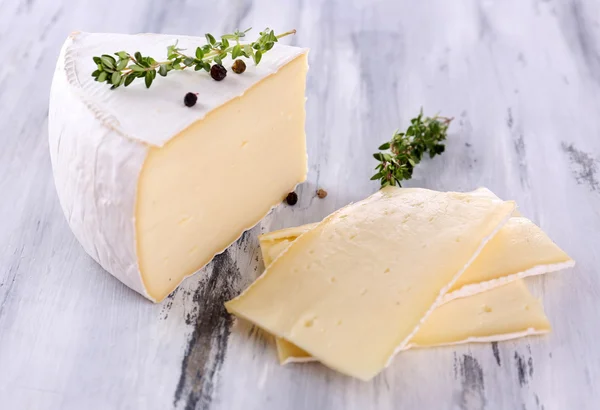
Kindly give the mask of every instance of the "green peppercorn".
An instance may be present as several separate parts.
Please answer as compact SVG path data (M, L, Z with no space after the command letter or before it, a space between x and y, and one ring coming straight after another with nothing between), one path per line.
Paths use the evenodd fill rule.
M236 74L240 74L244 72L246 69L246 65L244 61L240 59L236 59L233 64L232 67L232 71L236 73Z
M226 76L227 74L227 70L222 65L218 64L214 64L211 68L210 72L211 76L214 80L219 81L223 80Z
M298 200L298 197L296 193L294 192L292 192L288 194L286 198L286 201L288 205L292 206L296 204Z

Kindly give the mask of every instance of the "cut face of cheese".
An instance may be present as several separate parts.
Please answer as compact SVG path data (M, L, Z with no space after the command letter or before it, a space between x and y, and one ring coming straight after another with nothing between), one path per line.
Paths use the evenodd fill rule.
M278 44L265 55L258 66L249 64L245 73L238 75L232 72L221 82L214 81L208 74L190 71L171 72L167 78L158 78L148 90L141 81L112 91L106 84L94 82L91 74L95 67L92 57L123 49L157 57L166 54L167 46L179 41L179 47L191 49L203 44L203 39L183 36L94 34L79 33L70 36L63 47L56 69L51 93L49 126L50 148L57 193L71 229L86 251L108 271L128 286L154 301L161 301L186 277L197 271L259 221L306 177L307 163L304 123L305 81L307 69L307 50ZM186 107L182 100L187 92L197 92L199 97L196 106ZM225 59L223 64L229 68L232 61Z
M257 86L247 91L245 95L212 112L161 148L151 148L142 170L138 186L137 219L138 254L142 275L150 294L162 298L172 291L174 285L209 262L215 254L225 249L247 229L254 225L307 175L304 127L304 80L306 73L306 60L303 55L280 69L276 76L266 78ZM254 124L241 130L239 124Z
M503 340L529 335L547 333L550 329L550 325L544 313L541 303L530 294L522 280L518 279L500 287L501 281L496 281L492 289L466 297L448 301L434 310L407 344L406 349L413 347L424 347L475 342L485 342ZM262 254L267 268L297 237L315 227L318 224L310 224L297 227L284 229L259 236ZM315 360L311 355L289 342L281 338L275 338L280 363L303 362ZM513 219L525 219L520 217L512 217L488 243L482 252L465 272L469 272L478 262L488 248L499 239L510 241L514 240L523 244L536 244L519 237L514 237L509 234L520 235L521 232L510 230L502 239L501 234ZM528 259L529 252L520 252L515 258L537 264L538 259ZM545 260L552 260L554 252L561 255L553 249L546 249L550 254L545 256ZM497 257L498 260L513 258L510 254L504 254ZM531 249L531 254L539 257L540 253L538 249ZM485 280L488 276L483 272L481 278ZM532 266L525 265L525 271Z
M343 373L365 380L370 379L383 369L397 351L403 348L446 291L510 216L514 209L514 203L456 193L442 193L423 189L386 187L367 199L348 206L331 215L313 229L302 235L268 267L264 274L240 296L225 305L230 312L253 323L276 336L284 338L313 356L326 365Z

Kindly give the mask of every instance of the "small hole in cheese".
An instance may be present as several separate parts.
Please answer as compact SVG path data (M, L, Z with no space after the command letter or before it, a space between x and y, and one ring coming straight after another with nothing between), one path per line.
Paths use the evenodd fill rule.
M383 273L389 273L390 272L390 268L386 268Z
M314 323L314 319L310 319L305 321L304 326L308 328L312 327Z
M488 313L492 312L492 308L487 305L484 305L483 310Z

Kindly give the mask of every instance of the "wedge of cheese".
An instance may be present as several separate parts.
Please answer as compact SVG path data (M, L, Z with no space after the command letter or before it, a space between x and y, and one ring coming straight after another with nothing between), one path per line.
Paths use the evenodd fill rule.
M91 57L124 50L158 58L166 55L167 47L177 42L180 48L192 50L204 44L204 38L150 34L134 35L73 33L65 42L57 64L50 97L49 128L50 151L56 187L62 207L72 230L84 249L104 268L128 286L153 301L161 301L186 277L199 270L263 217L306 177L307 163L304 123L305 83L307 68L307 50L278 44L264 56L259 65L248 64L246 72L238 76L230 70L224 81L216 82L207 74L188 70L169 73L168 78L158 78L148 90L141 81L112 91L105 83L95 82L91 75L96 67ZM188 92L198 93L198 103L187 108L182 101ZM229 68L233 62L225 58L223 65Z
M485 287L471 289L479 293L455 300L451 300L435 309L404 348L460 344L463 343L496 341L549 332L550 324L544 313L541 303L529 292L521 279L502 285L498 281L494 282L495 288L481 292ZM267 267L300 235L315 227L316 223L298 227L288 228L262 235L259 238L263 258ZM316 360L306 352L282 338L276 338L276 343L279 361L283 364ZM470 271L491 245L501 239L501 233L507 230L507 225L516 218L512 217L488 243L484 249L463 275ZM522 260L532 256L529 260L533 263L539 262L533 257L540 252L536 249L530 249L531 253L523 252L516 256ZM553 253L564 253L555 245L545 257L550 260L556 257ZM528 245L535 246L534 242L512 237L510 233L505 239L509 241L515 239ZM504 259L511 258L511 254L503 254ZM481 278L485 280L487 276L485 270ZM518 235L520 231L508 231ZM548 270L553 265L547 265Z
M509 218L515 207L514 203L456 193L443 193L423 189L386 187L365 200L350 205L332 214L314 228L301 236L270 265L262 276L241 295L225 305L230 312L255 324L265 330L292 343L335 370L365 380L372 378L384 368L398 351L403 349L449 288L486 244Z

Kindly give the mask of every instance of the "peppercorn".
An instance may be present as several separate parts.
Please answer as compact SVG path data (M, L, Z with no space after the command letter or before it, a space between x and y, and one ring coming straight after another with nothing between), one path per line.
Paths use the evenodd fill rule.
M244 61L240 59L236 59L233 64L232 66L232 70L237 74L239 74L243 73L246 69L246 65Z
M227 71L225 67L224 67L220 64L214 64L211 68L210 72L211 76L214 80L219 81L223 80L226 76L227 75Z
M317 192L317 196L321 199L325 198L326 197L328 193L323 189L318 189Z
M292 192L288 194L286 198L286 201L288 205L292 206L296 204L298 200L298 195L294 192Z
M189 92L185 95L184 100L184 102L185 106L190 107L194 106L196 103L198 98L196 93Z

